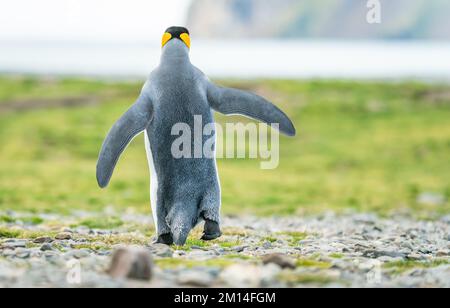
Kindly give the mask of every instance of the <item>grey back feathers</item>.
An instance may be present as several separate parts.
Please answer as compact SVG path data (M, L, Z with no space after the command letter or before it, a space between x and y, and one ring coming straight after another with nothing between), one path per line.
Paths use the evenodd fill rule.
M97 178L99 186L103 188L108 185L117 162L124 149L137 134L145 131L149 164L152 171L152 205L159 242L170 244L174 242L179 245L184 244L191 229L201 220L206 220L204 239L212 239L220 236L220 187L215 159L211 158L185 158L177 159L172 156L171 147L177 136L171 135L172 127L178 123L186 123L193 129L196 116L202 115L203 125L214 122L212 109L227 115L239 114L268 123L279 123L280 131L290 136L295 135L295 128L287 116L278 108L263 98L249 92L216 86L199 70L190 63L188 47L179 39L172 39L163 47L160 65L151 73L138 99L122 117L112 127L103 144L97 164ZM203 136L203 144L210 136Z

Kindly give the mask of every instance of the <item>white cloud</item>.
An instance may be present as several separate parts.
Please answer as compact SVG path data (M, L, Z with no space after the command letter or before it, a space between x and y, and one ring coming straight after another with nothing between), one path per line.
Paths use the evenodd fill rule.
M156 40L167 27L173 25L184 25L186 10L190 0L170 0L162 1L140 0L15 0L0 0L0 39L8 39L21 40L25 39L82 40Z

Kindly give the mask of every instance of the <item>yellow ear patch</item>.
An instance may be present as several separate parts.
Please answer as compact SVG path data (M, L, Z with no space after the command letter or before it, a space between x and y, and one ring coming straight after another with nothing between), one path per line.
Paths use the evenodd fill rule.
M172 38L172 35L171 34L166 32L166 34L165 32L162 38L162 47L164 47L167 42Z
M180 36L180 37L190 50L190 44L191 44L190 40L190 36L186 33L182 33Z

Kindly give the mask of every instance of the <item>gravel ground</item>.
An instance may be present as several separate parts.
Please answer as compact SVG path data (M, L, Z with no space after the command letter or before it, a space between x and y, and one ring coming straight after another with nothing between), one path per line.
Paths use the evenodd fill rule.
M117 227L99 230L76 223L82 220L103 220L99 216L89 217L88 213L79 213L69 218L55 215L39 216L33 223L16 213L6 213L11 219L4 219L0 226L0 287L248 287L450 287L450 216L434 221L420 221L404 216L393 216L387 219L368 214L333 215L329 214L312 217L277 217L267 218L245 217L225 217L223 223L224 237L212 242L199 241L201 229L196 229L185 247L170 247L152 243L151 220L147 216L133 215L122 215ZM112 278L109 269L114 251L125 245L137 245L152 254L152 280L137 280L126 278Z

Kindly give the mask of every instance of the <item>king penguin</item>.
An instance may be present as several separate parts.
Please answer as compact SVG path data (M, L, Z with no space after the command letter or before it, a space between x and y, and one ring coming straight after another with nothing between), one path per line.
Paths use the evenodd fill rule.
M273 104L261 97L245 91L217 86L210 81L201 71L191 64L189 54L191 44L189 31L183 27L170 27L164 33L162 39L162 53L159 66L150 74L137 100L111 128L101 148L97 165L97 180L100 187L105 188L109 183L119 157L134 137L143 132L145 133L145 144L151 175L151 203L158 243L184 245L191 230L201 221L205 221L202 240L212 240L221 236L220 221L221 191L215 157L203 158L175 158L172 154L171 147L176 138L172 133L172 127L178 123L184 123L193 129L199 115L205 125L214 123L213 111L228 115L241 115L270 124L277 123L281 132L289 136L295 136L295 128L289 118Z

